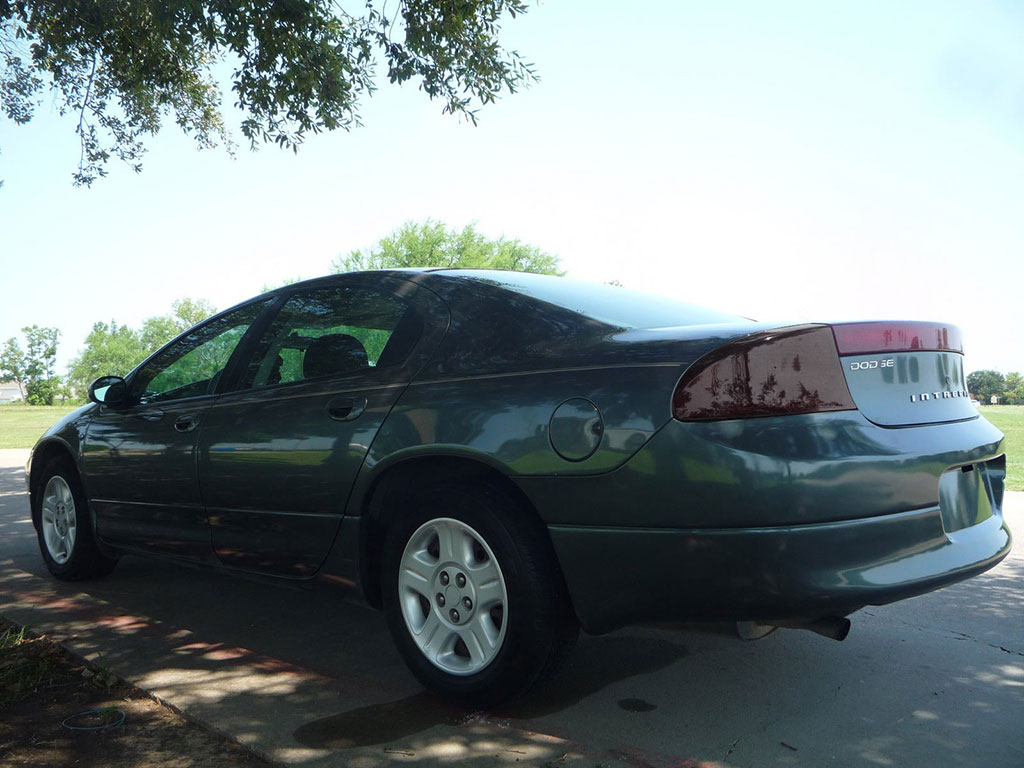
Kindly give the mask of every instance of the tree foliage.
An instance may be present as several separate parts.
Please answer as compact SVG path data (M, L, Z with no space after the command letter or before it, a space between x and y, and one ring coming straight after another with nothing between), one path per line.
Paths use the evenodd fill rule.
M172 301L172 310L170 315L163 318L170 320L174 332L154 346L161 346L175 336L194 326L217 312L216 307L210 302L204 299L193 299L188 297Z
M1005 377L1003 395L1003 399L1006 404L1024 404L1024 377L1018 372L1010 372Z
M84 349L69 363L68 376L71 387L80 397L84 397L91 382L103 375L125 375L146 356L145 347L142 345L139 332L125 325L118 325L114 320L109 323L96 322L85 340Z
M209 301L184 298L173 302L171 314L147 318L138 330L125 325L118 325L115 321L95 323L85 342L83 349L69 364L68 377L70 387L80 399L84 398L90 383L102 375L125 375L156 350L180 334L216 312L215 308Z
M162 0L80 0L72 3L47 0L0 0L0 110L16 124L29 122L48 87L61 114L73 115L82 151L74 183L87 185L106 173L106 162L114 156L140 171L145 137L156 133L169 116L203 148L230 142L221 110L222 95L214 69L224 60L231 66L230 85L236 107L242 111L241 132L253 147L265 141L296 149L307 134L359 125L359 101L375 89L377 68L383 63L390 83L417 81L422 92L444 103L443 111L476 120L476 109L536 78L518 52L504 50L498 41L502 20L527 11L526 0L391 0L365 0L361 11L352 12L333 0Z
M1005 384L1004 374L994 370L981 370L970 373L966 379L969 392L980 398L982 402L989 402L991 395L1002 396Z
M265 293L290 285L300 282L304 279L300 276L286 278L281 280L276 284L272 285L265 282L261 290L261 294Z
M344 272L390 268L421 267L451 267L496 269L556 275L562 275L558 257L515 239L510 240L503 237L493 240L481 235L471 223L461 230L449 229L441 222L428 220L421 223L407 222L367 250L354 250L332 262L333 272Z
M25 356L17 339L13 337L6 340L3 347L0 351L0 380L13 381L18 385L22 399L25 399Z
M16 381L26 402L33 405L52 405L64 386L56 373L56 357L61 333L59 329L32 325L22 329L25 341L24 351L16 336L7 339L0 353L0 378Z

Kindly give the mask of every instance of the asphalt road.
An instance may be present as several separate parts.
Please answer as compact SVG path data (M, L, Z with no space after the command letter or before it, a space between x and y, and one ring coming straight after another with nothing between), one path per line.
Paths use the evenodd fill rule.
M0 614L54 635L196 718L281 762L312 766L449 765L626 766L972 766L1020 768L1024 763L1024 548L1020 545L1002 565L978 578L922 597L854 614L851 636L841 644L804 631L783 630L749 644L721 634L664 627L639 627L581 640L566 671L544 692L510 710L485 716L452 709L422 692L393 649L381 615L344 602L331 592L306 590L132 557L124 557L112 577L72 586L52 581L43 567L30 523L22 469L26 451L0 451ZM1013 529L1024 532L1024 493L1009 494L1007 516Z

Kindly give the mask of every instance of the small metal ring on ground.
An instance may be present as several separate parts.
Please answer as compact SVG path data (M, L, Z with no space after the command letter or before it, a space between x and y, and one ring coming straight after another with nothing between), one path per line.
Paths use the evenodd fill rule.
M60 725L68 730L83 731L99 731L120 726L124 723L126 716L125 711L115 708L102 708L83 712L72 715L64 719ZM116 713L117 716L109 722L99 725L74 725L75 721L83 720L91 716L102 716L109 713Z

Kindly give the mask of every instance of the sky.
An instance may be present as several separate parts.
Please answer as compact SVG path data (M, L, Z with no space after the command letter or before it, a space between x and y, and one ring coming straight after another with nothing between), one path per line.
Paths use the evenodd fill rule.
M459 228L473 221L485 235L518 238L559 256L569 277L608 281L764 320L917 319L958 324L964 331L967 369L1024 370L1024 6L1017 2L643 2L549 0L505 25L502 40L534 63L541 82L480 110L478 127L445 114L413 85L381 87L362 107L363 128L310 137L297 155L268 146L251 153L243 141L234 159L220 150L199 151L172 123L150 143L141 175L119 165L89 189L71 186L79 150L73 122L47 101L27 127L0 121L0 341L35 323L62 329L59 370L76 354L96 320L139 325L145 317L166 313L177 297L205 298L222 309L288 279L326 274L337 256L369 246L407 220L435 219Z

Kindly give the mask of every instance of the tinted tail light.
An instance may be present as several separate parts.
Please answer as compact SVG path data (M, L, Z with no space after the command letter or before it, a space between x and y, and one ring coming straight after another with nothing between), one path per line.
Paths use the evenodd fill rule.
M925 322L857 322L833 325L833 329L839 354L843 355L866 354L878 352L911 351L942 351L963 352L962 335L958 326Z
M791 327L756 333L722 346L696 361L681 378L673 397L673 416L682 422L760 417L855 409L842 369L832 331L828 325Z

